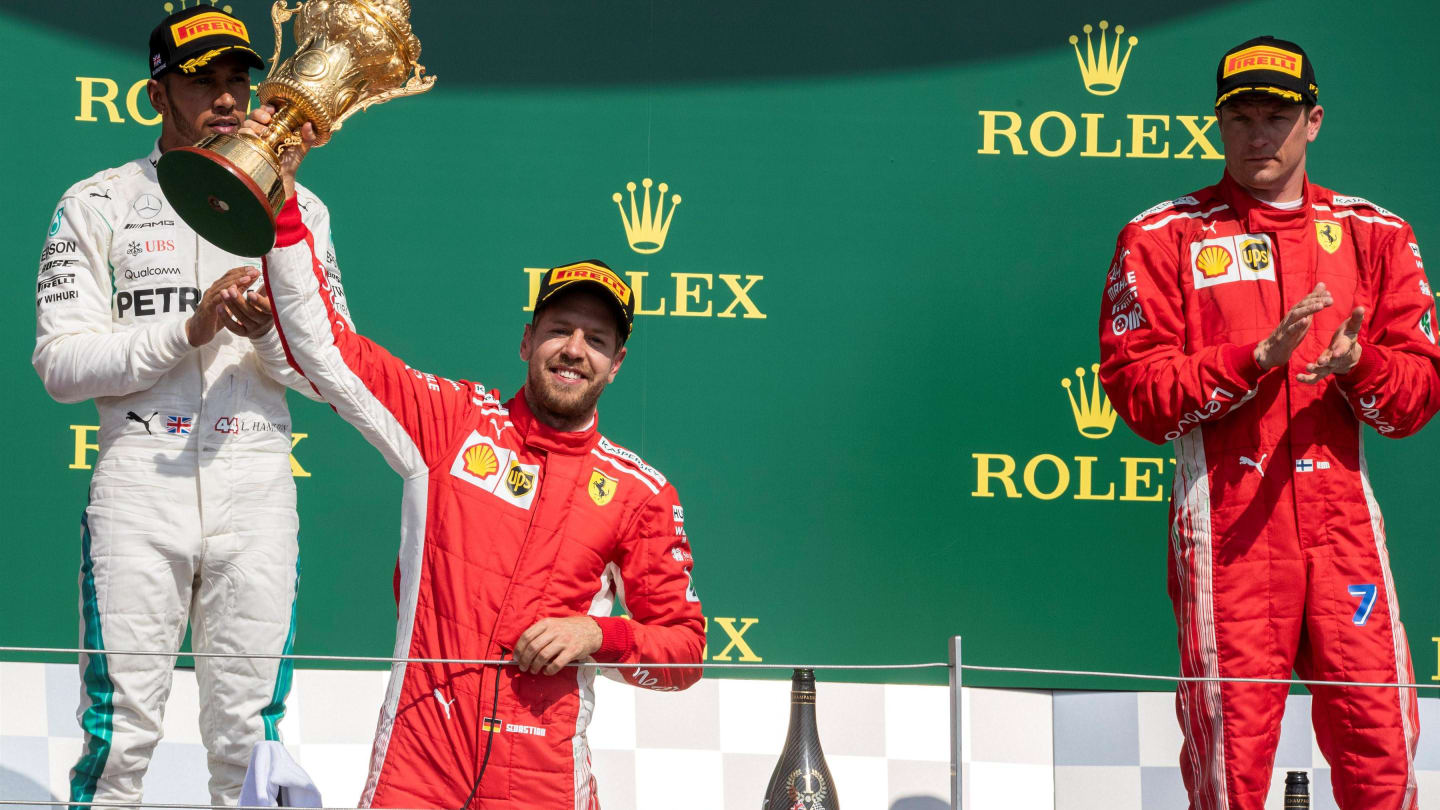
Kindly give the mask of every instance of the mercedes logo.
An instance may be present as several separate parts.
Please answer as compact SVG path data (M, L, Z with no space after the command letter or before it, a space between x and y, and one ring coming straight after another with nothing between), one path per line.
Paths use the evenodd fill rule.
M138 198L134 204L133 208L140 216L146 219L151 219L161 211L162 205L159 199L153 195L147 193Z

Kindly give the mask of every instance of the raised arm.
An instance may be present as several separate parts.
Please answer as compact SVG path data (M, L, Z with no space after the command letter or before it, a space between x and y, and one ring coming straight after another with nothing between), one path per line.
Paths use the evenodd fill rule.
M266 289L275 313L275 324L290 365L301 373L318 394L380 450L393 470L409 478L425 472L443 454L453 433L471 406L485 398L479 387L440 378L411 369L379 345L355 332L338 306L323 262L317 252L315 236L303 222L294 197L287 200L277 220L277 240L264 262Z
M326 271L335 308L341 317L353 328L353 323L340 281L340 271L336 260L328 209L321 200L302 190L297 195L300 204L302 219L312 235ZM263 371L270 378L313 400L321 399L313 386L298 372L292 368L286 356L278 331L272 328L267 328L251 339ZM255 309L266 314L273 314L268 300L255 300ZM264 296L264 282L259 280L253 289L260 295Z

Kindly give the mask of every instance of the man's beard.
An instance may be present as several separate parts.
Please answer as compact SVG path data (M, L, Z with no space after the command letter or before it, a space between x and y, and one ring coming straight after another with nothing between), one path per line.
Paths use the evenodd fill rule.
M167 88L166 90L168 107L173 113L167 118L177 140L182 141L186 144L195 144L206 137L203 127L197 126L194 121L182 117L174 113L176 106L169 98Z
M586 386L578 390L561 389L558 385L548 378L546 369L537 365L530 368L527 377L527 389L528 401L533 410L543 411L557 421L568 423L576 423L587 419L594 410L605 387L604 380L593 380Z
M187 141L193 143L203 140L205 134L202 127L197 127L194 122L181 119L177 119L175 127L176 133Z

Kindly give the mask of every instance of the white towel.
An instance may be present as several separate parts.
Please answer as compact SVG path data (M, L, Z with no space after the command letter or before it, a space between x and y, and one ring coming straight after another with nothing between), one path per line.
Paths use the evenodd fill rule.
M247 773L240 797L240 806L321 808L323 804L319 790L308 775L291 757L281 743L273 741L262 741L253 748Z

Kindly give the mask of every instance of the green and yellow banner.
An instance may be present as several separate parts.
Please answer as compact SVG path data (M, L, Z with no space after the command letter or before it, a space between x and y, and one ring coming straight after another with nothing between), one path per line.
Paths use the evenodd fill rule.
M1301 43L1314 61L1326 117L1308 164L1317 183L1382 204L1412 222L1421 245L1440 244L1440 200L1435 193L1440 57L1431 41L1440 10L1427 3L1154 3L769 2L415 2L412 19L435 90L366 111L307 159L301 180L329 204L348 301L358 328L416 368L513 392L525 379L516 348L545 268L598 257L628 283L638 315L626 365L600 405L601 430L674 481L683 500L709 632L709 662L891 663L945 660L947 637L961 633L971 664L1175 673L1175 629L1165 585L1171 451L1133 436L1096 385L1098 304L1117 232L1137 212L1219 180L1224 162L1212 108L1219 55L1250 37L1269 33ZM11 116L0 137L8 197L0 229L10 271L0 368L10 382L0 569L13 573L0 601L0 645L71 646L77 641L81 518L97 446L94 406L54 404L30 367L34 322L29 291L56 200L76 180L147 154L160 129L145 94L147 34L173 4L145 1L68 3L0 3L0 45L12 70L0 91ZM296 652L388 655L395 625L390 579L398 542L400 481L357 433L326 408L293 396L292 468L299 490L303 560ZM1419 682L1440 681L1440 534L1430 513L1440 427L1401 442L1366 436ZM1146 688L1136 683L975 674L974 684ZM272 49L268 3L231 0L262 55ZM851 680L940 681L939 671L845 674Z

